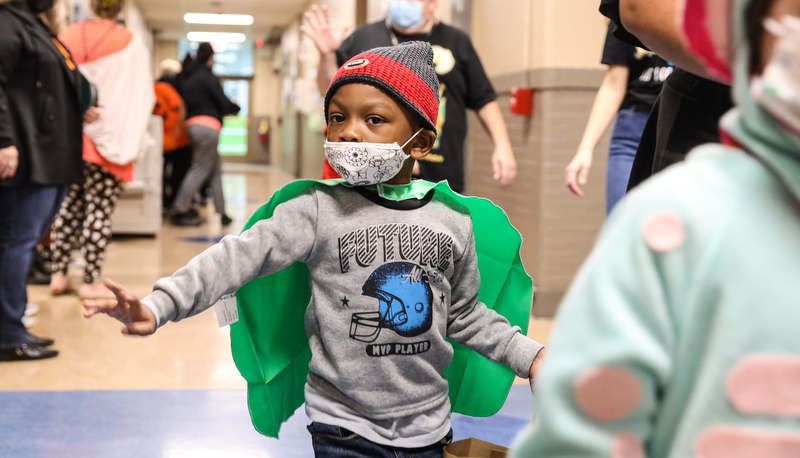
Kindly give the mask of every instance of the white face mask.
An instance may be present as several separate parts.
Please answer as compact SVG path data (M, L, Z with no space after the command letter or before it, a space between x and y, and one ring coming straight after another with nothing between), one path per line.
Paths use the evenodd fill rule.
M778 38L773 50L773 56L760 77L755 77L751 82L751 95L767 112L786 128L800 136L800 18L786 15L780 21L770 18L765 20L764 25L767 30Z
M400 146L396 142L392 143L340 142L334 142L324 141L324 151L329 163L345 180L354 185L369 185L386 182L391 179L399 173L405 161L411 156L402 149L424 129L420 128L404 145Z

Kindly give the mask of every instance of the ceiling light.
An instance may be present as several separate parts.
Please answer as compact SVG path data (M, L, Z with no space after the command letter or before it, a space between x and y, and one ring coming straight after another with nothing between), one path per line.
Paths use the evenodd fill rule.
M246 41L246 36L241 33L231 33L209 32L189 32L187 35L188 40L198 42L223 42L240 43Z
M255 21L251 15L233 14L214 14L192 13L188 13L184 15L185 22L193 24L235 25L250 25Z

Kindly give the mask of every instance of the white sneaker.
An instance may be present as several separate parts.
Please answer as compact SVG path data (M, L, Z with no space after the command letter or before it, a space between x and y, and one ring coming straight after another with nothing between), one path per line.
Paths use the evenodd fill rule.
M25 316L22 318L22 322L25 327L28 328L32 326L36 323L37 319L33 317L29 316Z
M34 315L39 312L40 308L38 304L29 302L26 305L25 316L28 317Z

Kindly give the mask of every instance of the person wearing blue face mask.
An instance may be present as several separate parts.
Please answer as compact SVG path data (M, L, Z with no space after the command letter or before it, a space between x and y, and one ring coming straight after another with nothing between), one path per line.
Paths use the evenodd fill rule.
M305 15L306 22L300 29L313 40L320 53L320 60L317 83L321 94L325 93L337 69L349 59L361 52L377 46L390 46L411 41L427 41L432 45L434 52L434 63L440 83L440 104L439 137L430 154L416 163L415 177L435 182L448 181L452 189L462 193L466 190L465 172L465 142L467 127L467 109L475 110L493 142L494 148L491 158L494 178L503 189L511 185L516 175L516 162L502 113L496 100L497 96L476 52L468 36L462 31L441 22L436 16L437 0L389 0L386 19L358 27L350 36L345 39L347 28L337 29L331 22L327 6L314 6ZM337 172L326 162L325 178L337 178Z
M396 26L406 30L422 24L424 20L424 15L423 10L424 2L415 0L398 0L390 2L388 12L390 21Z

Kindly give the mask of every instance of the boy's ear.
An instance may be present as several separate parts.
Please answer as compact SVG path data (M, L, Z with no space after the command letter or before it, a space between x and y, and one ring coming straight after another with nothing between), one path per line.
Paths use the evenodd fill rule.
M428 154L432 149L436 140L436 135L432 130L424 129L414 138L411 151L409 152L410 156L416 160L420 159L428 155Z

